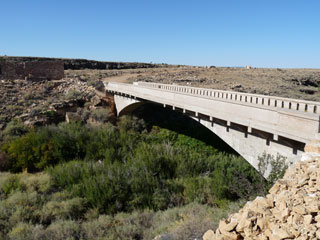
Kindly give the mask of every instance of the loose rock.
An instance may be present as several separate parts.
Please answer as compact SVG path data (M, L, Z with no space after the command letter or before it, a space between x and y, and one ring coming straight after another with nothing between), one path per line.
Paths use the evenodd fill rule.
M221 220L218 229L212 234L213 231L204 235L203 239L207 240L230 239L254 239L273 240L288 239L320 239L320 161L315 158L307 161L301 161L289 168L286 173L283 179L277 181L275 185L270 189L270 193L264 198L258 197L253 201L248 203L237 213L229 216L228 220Z

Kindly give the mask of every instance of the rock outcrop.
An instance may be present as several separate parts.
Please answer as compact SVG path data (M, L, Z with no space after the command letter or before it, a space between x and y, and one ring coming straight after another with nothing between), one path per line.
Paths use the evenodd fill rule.
M269 194L265 197L257 197L253 202L247 202L245 206L237 213L230 216L226 219L221 220L218 228L214 233L210 230L204 234L203 239L208 240L222 240L255 239L267 240L294 239L320 239L320 159L319 154L320 146L319 141L315 141L305 147L306 156L299 162L289 168L286 173L283 179L277 181L275 185L270 189Z
M72 69L70 70L91 69L130 69L145 68L149 68L168 67L168 65L160 64L145 63L135 62L113 62L99 61L83 59L76 59L56 58L52 58L30 57L18 57L4 56L0 58L0 62L5 61L9 63L18 63L22 62L27 63L32 62L34 63L46 61L47 62L58 61L62 61L64 65L64 70ZM0 71L1 74L1 68Z

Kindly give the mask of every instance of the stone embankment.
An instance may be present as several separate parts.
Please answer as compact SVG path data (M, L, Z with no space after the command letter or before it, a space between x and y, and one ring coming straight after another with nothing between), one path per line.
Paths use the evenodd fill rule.
M258 197L253 201L248 203L237 213L230 216L226 219L221 220L218 228L215 232L211 230L207 231L203 236L203 240L227 240L250 239L268 240L293 239L320 239L320 159L319 155L320 151L320 141L315 141L305 147L306 155L299 162L289 168L283 178L277 181L275 185L270 189L269 194L265 197Z

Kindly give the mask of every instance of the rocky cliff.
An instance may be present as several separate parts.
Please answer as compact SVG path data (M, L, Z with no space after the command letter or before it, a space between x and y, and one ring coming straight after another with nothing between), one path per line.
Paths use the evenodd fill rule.
M277 181L275 185L270 189L269 194L265 197L258 197L253 201L248 203L237 213L230 216L226 219L221 220L218 228L215 232L211 230L207 231L203 236L203 240L216 240L259 239L263 240L298 239L320 239L320 150L320 141L315 141L305 147L306 154L301 161L292 166L287 171L283 179Z
M166 66L167 67L169 66L166 64L139 63L137 62L112 62L98 61L83 59L74 59L56 58L52 58L30 57L16 57L2 56L4 57L0 57L0 63L1 61L12 62L23 62L46 61L55 61L60 60L64 62L64 68L65 70L72 69L70 70L91 69L126 69L147 68L154 68Z

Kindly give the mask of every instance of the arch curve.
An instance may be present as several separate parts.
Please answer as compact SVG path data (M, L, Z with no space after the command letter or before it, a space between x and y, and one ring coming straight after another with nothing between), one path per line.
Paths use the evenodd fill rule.
M117 95L114 95L114 99L116 107L117 116L120 116L131 113L133 111L142 105L146 103L145 102L137 100L137 99L125 97Z
M248 132L247 129L243 129L239 126L222 121L215 121L199 114L186 114L191 118L199 123L208 129L217 136L251 164L254 168L258 170L259 161L258 159L265 153L275 157L279 154L287 158L287 163L289 164L298 161L301 157L303 150L303 146L298 146L298 150L296 150L297 146L292 145L290 142L284 142L273 139L261 132ZM116 95L114 95L118 116L128 114L147 102L127 97ZM265 173L266 178L269 174L271 169L270 165ZM184 115L183 111L180 113ZM176 111L180 111L177 108Z

